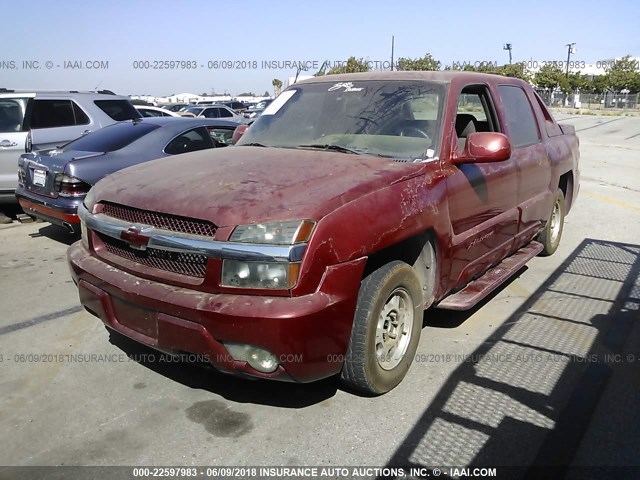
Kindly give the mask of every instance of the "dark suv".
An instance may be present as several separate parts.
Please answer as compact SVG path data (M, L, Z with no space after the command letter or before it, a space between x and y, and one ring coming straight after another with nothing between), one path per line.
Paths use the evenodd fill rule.
M90 92L67 91L53 92L34 92L0 89L0 200L16 201L14 193L18 183L17 164L21 154L32 150L45 149L60 146L85 134L122 120L129 120L142 117L131 104L127 97L115 95L110 91Z

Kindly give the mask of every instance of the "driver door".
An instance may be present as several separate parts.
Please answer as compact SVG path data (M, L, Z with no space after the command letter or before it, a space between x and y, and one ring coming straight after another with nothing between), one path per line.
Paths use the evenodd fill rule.
M446 164L449 213L453 231L452 244L452 264L451 277L459 287L483 273L486 269L502 260L511 251L518 227L518 171L515 161L511 158L502 162L480 163ZM467 85L458 95L453 155L460 155L464 152L468 135L475 132L502 132L495 109L490 88L485 85Z

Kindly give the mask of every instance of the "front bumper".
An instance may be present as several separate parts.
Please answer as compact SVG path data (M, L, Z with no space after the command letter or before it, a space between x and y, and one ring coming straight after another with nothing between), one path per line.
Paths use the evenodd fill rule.
M86 309L98 317L109 327L139 342L161 350L192 353L206 359L218 369L228 373L296 382L310 382L336 374L341 370L344 356L348 345L360 281L365 259L329 267L318 290L312 294L298 297L283 297L205 293L152 281L131 274L107 264L90 254L81 242L77 242L68 249L68 258L74 282L78 285L80 300ZM233 360L223 343L249 344L266 349L275 355L280 363L276 371L266 374L253 369L246 361Z
M65 227L75 233L80 233L80 220L77 213L78 205L82 202L82 198L64 198L50 199L46 197L38 196L28 193L22 188L18 188L15 194L22 209L28 214L53 224Z

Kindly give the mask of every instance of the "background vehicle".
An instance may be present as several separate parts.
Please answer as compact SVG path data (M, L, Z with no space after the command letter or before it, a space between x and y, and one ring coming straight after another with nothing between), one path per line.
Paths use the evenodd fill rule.
M15 202L15 191L17 184L16 167L20 153L59 146L83 135L119 121L141 117L126 97L117 96L108 91L92 92L63 91L55 92L32 92L0 89L0 200Z
M197 117L212 118L218 118L239 123L243 121L244 117L230 109L230 108L224 105L213 105L211 106L194 106L188 107L183 111L186 113L190 113Z
M151 106L147 106L135 105L136 110L140 113L142 117L182 117L178 113L158 107Z
M241 113L247 110L247 105L242 102L238 101L225 101L227 102L222 102L222 104L230 108L237 113Z
M519 79L465 72L379 72L319 77L293 84L268 106L233 149L190 154L180 166L163 160L121 171L96 184L78 213L88 233L68 251L70 266L84 306L111 328L154 348L207 354L216 368L241 375L304 382L339 374L348 386L372 395L388 392L402 380L412 364L422 328L424 311L431 306L462 311L478 303L536 255L552 255L559 246L565 216L573 206L579 189L578 140L572 127L558 125L530 85ZM132 225L120 212L134 212L140 220ZM172 254L171 266L156 260ZM103 305L124 305L118 312ZM169 219L180 219L169 227Z
M242 113L247 118L252 119L256 119L273 100L274 99L269 99L258 102L256 105L250 107Z
M123 168L159 158L200 150L230 145L232 135L237 124L221 120L157 117L117 123L76 140L58 149L40 151L22 155L18 164L19 187L16 192L20 204L26 213L77 232L79 227L77 208L92 185L106 175Z
M164 105L159 105L161 109L162 108L173 112L177 112L179 111L183 108L187 106L187 104L168 104Z

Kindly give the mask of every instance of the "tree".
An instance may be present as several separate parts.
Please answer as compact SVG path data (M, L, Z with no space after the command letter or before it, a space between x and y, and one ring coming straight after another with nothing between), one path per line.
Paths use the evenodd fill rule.
M638 71L638 62L627 55L621 59L615 61L607 73L608 80L606 85L615 92L619 92L626 89L634 92L638 91L637 89L640 82L640 74Z
M607 89L607 85L608 79L606 75L599 75L595 76L591 82L591 86L592 92L600 94L604 93Z
M526 66L525 62L517 62L519 63L508 64L501 66L496 69L494 68L495 72L488 72L491 73L497 73L504 76L518 78L528 82L531 80L531 76Z
M560 87L565 75L561 68L557 64L551 63L545 63L534 76L534 82L538 88L552 91Z
M352 55L344 64L335 66L330 69L326 74L354 73L361 72L366 72L370 71L369 62L363 58L357 59Z
M279 95L283 84L282 81L276 78L272 80L272 84L274 88L274 96L276 96L277 97Z
M402 57L398 59L397 65L397 69L403 71L438 71L441 67L441 62L435 59L430 53L426 53L423 57L412 59Z
M263 95L265 97L269 97L270 95L269 91L267 90L266 90Z

